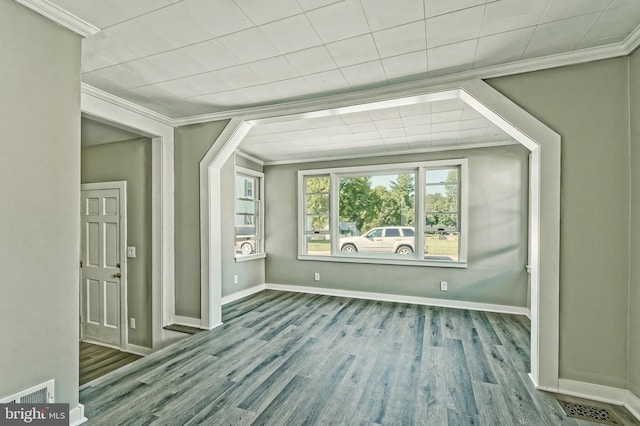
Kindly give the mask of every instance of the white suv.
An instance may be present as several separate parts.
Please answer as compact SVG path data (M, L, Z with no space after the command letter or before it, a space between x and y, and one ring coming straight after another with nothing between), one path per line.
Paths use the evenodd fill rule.
M415 235L413 227L382 227L374 228L370 230L362 236L342 238L340 240L340 250L343 252L391 252L406 255L414 254Z

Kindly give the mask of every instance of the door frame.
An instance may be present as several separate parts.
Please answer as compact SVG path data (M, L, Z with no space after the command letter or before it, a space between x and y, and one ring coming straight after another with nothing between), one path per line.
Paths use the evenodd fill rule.
M108 182L86 183L81 184L81 201L83 191L114 189L119 189L120 239L119 243L121 268L120 289L120 344L118 348L123 351L127 350L128 340L128 325L127 321L128 315L127 287L128 269L127 246L127 200L126 181L112 181ZM110 344L84 339L81 319L80 324L80 340L92 343L99 343L100 345L114 347ZM81 318L83 313L82 288L84 284L82 278L82 271L80 271L80 311ZM83 256L82 249L85 237L81 219L80 241L81 257L81 262ZM80 209L84 208L81 204Z

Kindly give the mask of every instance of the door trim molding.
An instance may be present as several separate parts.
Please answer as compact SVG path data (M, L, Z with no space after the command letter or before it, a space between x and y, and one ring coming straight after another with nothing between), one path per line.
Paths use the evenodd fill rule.
M119 189L120 235L120 240L119 242L121 270L120 287L120 342L119 349L124 351L128 343L128 328L127 319L128 313L127 286L128 273L127 250L127 198L126 181L114 181L110 182L102 182L81 184L81 193L85 191L112 189ZM84 284L82 281L82 271L80 274L80 292L81 298L80 306L82 310L82 287ZM82 334L82 323L80 324L81 334L81 339L85 340ZM83 239L84 230L82 228L80 234ZM83 243L81 240L81 248Z

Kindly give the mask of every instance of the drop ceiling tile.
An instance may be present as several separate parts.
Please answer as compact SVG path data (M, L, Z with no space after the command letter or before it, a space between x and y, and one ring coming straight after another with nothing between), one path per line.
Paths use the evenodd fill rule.
M470 106L465 104L463 114L461 119L464 120L469 120L481 118L486 118L476 110Z
M544 14L540 23L546 23L592 13L603 12L610 4L612 0L552 0Z
M278 21L263 25L259 27L261 31L278 50L283 54L301 50L317 46L322 44L322 42L304 14L283 19Z
M240 91L236 90L225 92L220 92L192 98L190 100L215 106L232 107L237 107L244 104L250 104L253 100L247 97Z
M404 129L405 133L408 137L415 136L419 136L421 137L427 134L431 134L431 125L424 125L420 126L414 126L408 127Z
M117 86L123 88L131 88L146 85L147 81L142 77L132 72L121 65L117 65L83 74L83 79L90 84L90 82L96 77L104 80L116 82Z
M459 128L462 130L475 129L479 129L484 131L489 124L489 120L482 118L477 118L475 119L465 120L461 120L459 124L460 124Z
M587 34L578 48L584 48L623 41L628 35L636 29L640 20L640 2L634 0L631 2L626 3L618 1L614 1L609 9L605 11Z
M86 38L82 41L82 48L85 50L115 63L120 63L139 58L141 56L125 44L120 43L119 41L108 38L106 32L100 32L90 37Z
M188 79L180 79L162 82L163 83L158 83L152 86L147 86L151 89L157 89L175 97L186 98L203 95L206 93L210 93L218 90L213 90L203 91L203 89L190 82Z
M401 118L399 109L396 107L386 107L388 108L374 109L367 112L373 121L377 121L395 119Z
M296 0L271 0L267 1L261 0L235 0L235 2L252 21L256 25L261 25L302 13L303 11Z
M371 31L376 31L397 26L424 19L424 5L423 0L394 0L391 8L388 0L362 0L361 2Z
M355 87L363 85L373 84L382 82L386 82L386 77L382 65L380 61L374 61L346 67L341 69L344 76L351 87Z
M312 87L302 78L295 78L291 79L262 84L258 86L254 86L243 90L243 93L250 93L252 98L259 102L268 102L276 100L294 98L304 95L315 93Z
M537 25L540 21L547 7L548 1L516 0L500 0L502 1L490 2L487 4L480 35L483 36L510 31L518 29Z
M274 81L283 80L300 76L298 72L293 67L283 56L265 59L248 64L251 69L257 74L260 75L263 81Z
M403 125L406 127L411 127L431 124L431 119L429 114L424 114L420 115L416 115L404 117L402 119Z
M119 43L127 46L141 57L147 56L174 49L177 45L163 36L157 31L144 25L138 19L133 19L119 24L104 30L105 36Z
M457 122L449 122L435 123L431 125L432 133L452 132L455 131L459 130L460 123L456 121Z
M343 67L368 62L379 59L379 55L371 33L363 35L343 40L327 44L326 46L338 66Z
M161 8L151 13L140 16L135 20L142 24L145 28L160 29L161 36L170 40L175 46L185 46L207 40L212 37L209 31L202 26L193 16L188 13L184 3L179 3L169 7Z
M326 71L336 70L337 66L325 46L319 46L287 54L285 57L298 72L302 75L314 74Z
M201 91L200 95L231 90L234 87L222 79L218 71L214 71L191 76L181 79L186 84L192 85L200 89Z
M214 70L226 68L238 65L242 62L240 58L232 53L229 49L216 40L209 40L209 41L198 43L181 49L184 53L190 56L196 61L203 64L208 70Z
M194 19L210 34L212 38L241 31L250 28L254 26L252 22L232 0L218 0L214 1L206 0L184 0L183 6L186 13Z
M373 122L379 131L385 130L396 129L403 129L403 121L399 118L392 118L390 119L379 119Z
M124 63L119 66L138 76L145 82L144 85L151 84L173 79L179 77L171 68L167 68L160 65L148 57L134 61Z
M426 50L426 39L425 20L416 22L373 33L375 44L381 58L384 58L422 50Z
M321 92L337 90L350 87L348 83L341 72L337 70L333 70L304 76L305 81L317 92Z
M148 57L154 63L163 68L172 70L176 76L182 77L206 72L211 69L197 60L191 55L181 49L177 49Z
M359 0L346 0L341 2L307 12L307 16L315 29L324 43L328 43L364 34L370 31Z
M520 60L533 34L535 27L529 27L512 31L482 37L479 39L473 66L477 68L506 63Z
M439 0L424 0L425 6L425 16L428 18L440 15L450 14L449 13L466 9L485 4L488 0L445 0L447 1Z
M425 50L401 55L382 59L382 63L388 80L399 79L403 77L420 75L427 73L427 54Z
M450 122L456 122L460 121L464 110L456 110L440 112L432 113L431 116L431 124Z
M379 131L373 131L369 132L365 132L359 133L355 135L359 141L367 141L380 140L380 136L378 132Z
M429 72L450 69L461 70L470 68L475 54L477 44L477 40L470 40L462 42L433 48L427 51Z
M82 81L90 85L110 93L114 94L118 96L122 96L126 91L125 86L121 85L119 81L115 81L103 76L95 74L98 72L87 73L82 75Z
M344 1L345 0L298 0L298 2L304 11L308 11L316 9Z
M389 138L404 138L406 135L403 128L401 126L400 128L390 129L380 129L379 132L382 137L386 139Z
M237 89L257 85L263 82L262 76L254 71L249 65L238 65L238 66L227 68L213 72L213 74L228 85L233 89Z
M420 103L402 106L403 107L399 107L399 111L402 117L409 117L413 116L420 115L430 114L431 110L431 103L426 102L424 103Z
M374 123L372 122L361 122L363 123L359 123L349 124L348 127L349 131L354 134L361 133L376 131L377 129Z
M83 49L81 58L82 68L82 72L89 72L110 66L116 64L117 62L103 57L94 53Z
M451 44L475 38L479 36L484 14L485 6L478 6L448 14L427 19L426 25L427 35L427 46L430 48Z
M221 37L217 40L236 56L246 63L279 55L279 52L256 27L243 31Z
M550 23L539 25L536 29L523 56L524 59L549 55L565 51L571 51L575 49L594 24L600 15L600 13L592 14Z

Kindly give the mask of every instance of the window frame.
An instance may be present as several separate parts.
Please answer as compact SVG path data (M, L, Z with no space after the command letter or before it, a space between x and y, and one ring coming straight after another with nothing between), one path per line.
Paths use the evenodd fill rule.
M453 159L434 160L404 163L298 170L298 260L312 260L353 263L376 263L381 264L467 268L468 234L468 161L465 157ZM346 254L339 251L338 243L340 239L339 214L339 181L341 177L352 176L356 174L372 176L388 174L414 174L415 190L414 223L415 247L424 247L425 242L426 196L426 171L430 169L440 169L448 167L459 167L459 177L458 205L459 213L459 251L458 260L450 260L430 259L424 254L424 250L416 250L412 257L399 257L395 254L377 253L352 253ZM305 252L305 238L306 193L305 178L309 176L328 176L330 181L329 204L329 230L331 251L328 255L310 255ZM402 227L407 225L397 225Z
M264 237L264 173L240 166L235 166L234 175L234 213L233 226L234 244L233 248L234 252L234 258L237 263L258 259L262 259L266 257ZM239 175L256 179L256 183L258 187L257 192L255 186L252 189L253 196L258 195L258 203L256 223L255 243L255 253L244 255L236 251L236 241L237 237L236 230L236 221L238 213L238 196L237 179ZM242 192L246 191L245 187Z

